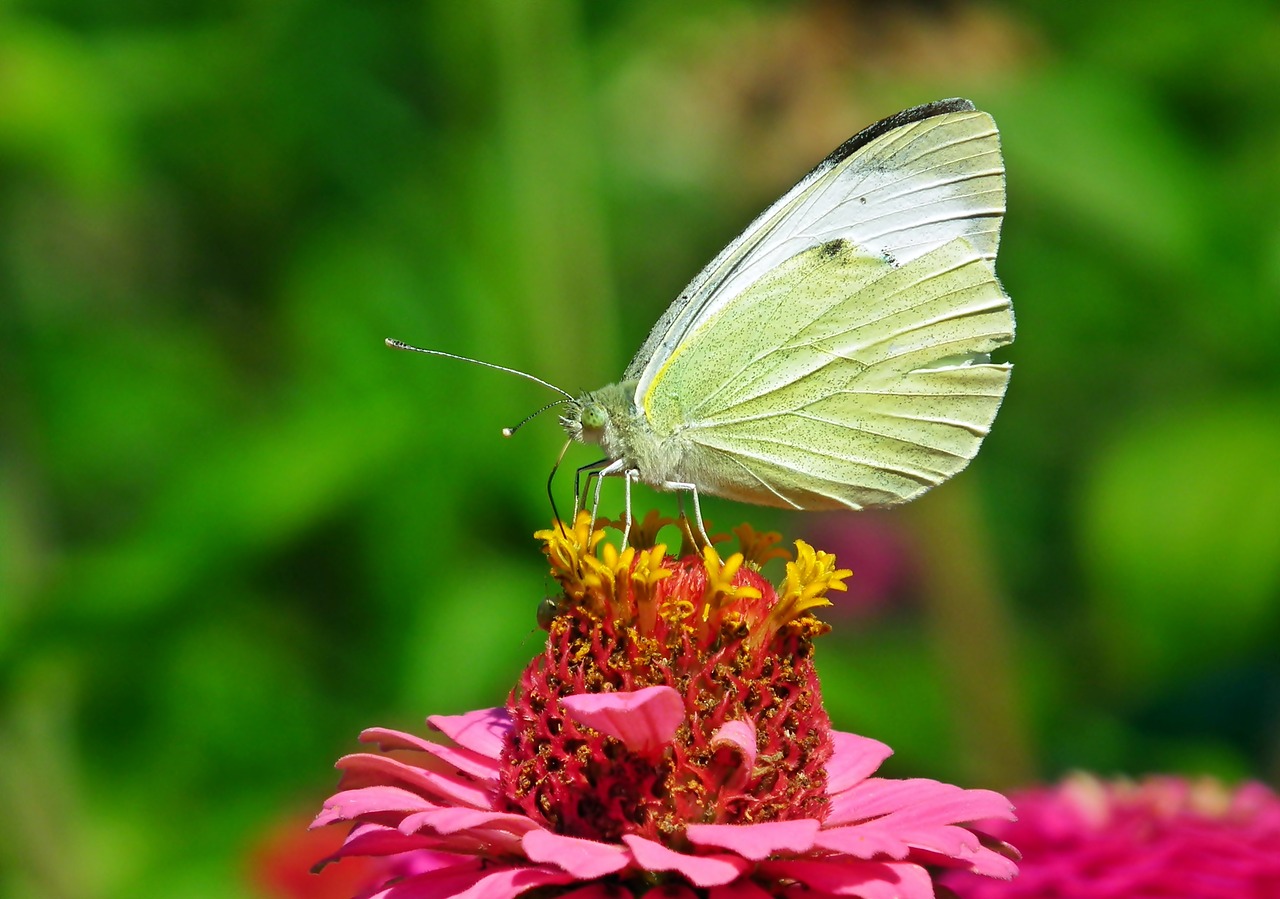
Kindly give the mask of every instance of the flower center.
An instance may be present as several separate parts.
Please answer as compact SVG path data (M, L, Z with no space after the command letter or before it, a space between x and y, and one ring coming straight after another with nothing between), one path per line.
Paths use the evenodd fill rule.
M514 726L503 756L500 791L507 809L521 811L560 834L611 841L629 832L684 849L684 827L696 823L750 823L826 816L826 766L833 742L813 663L811 638L826 628L806 613L846 572L836 572L829 556L819 560L825 589L812 589L815 581L791 562L783 598L737 553L724 564L711 549L676 561L661 548L619 553L608 543L597 558L595 537L578 528L547 543L554 573L566 590L543 653L528 666L507 704ZM652 746L624 738L629 726L640 727L647 712L639 708L618 713L638 717L617 723L621 739L581 722L560 700L583 694L627 694L654 686L670 687L683 703L683 716L670 739Z

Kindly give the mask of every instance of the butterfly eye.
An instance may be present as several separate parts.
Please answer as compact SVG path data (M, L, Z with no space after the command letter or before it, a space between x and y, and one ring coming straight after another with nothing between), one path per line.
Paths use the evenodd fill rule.
M580 419L584 430L598 430L604 428L606 421L606 414L603 408L594 402L583 406Z

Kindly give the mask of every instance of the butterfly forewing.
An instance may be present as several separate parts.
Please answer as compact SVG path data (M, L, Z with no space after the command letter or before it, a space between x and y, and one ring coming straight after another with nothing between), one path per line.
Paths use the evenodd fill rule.
M899 266L959 237L964 237L973 256L990 260L995 255L1004 203L1003 168L996 129L990 115L974 110L969 102L956 100L918 107L873 125L840 147L757 219L695 278L655 327L623 376L638 381L636 399L639 403L670 356L699 327L720 314L724 307L766 274L804 250L841 238L868 255Z

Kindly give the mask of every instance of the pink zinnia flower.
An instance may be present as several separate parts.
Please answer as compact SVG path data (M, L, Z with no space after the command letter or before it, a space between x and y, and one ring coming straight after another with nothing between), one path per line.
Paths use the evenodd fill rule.
M949 868L1008 879L1016 870L1003 844L984 840L964 822L1011 817L1011 806L1001 795L922 779L892 780L870 776L891 751L876 740L833 731L821 701L811 642L827 628L809 613L850 574L801 541L777 591L756 573L761 562L786 553L774 546L779 537L737 529L744 550L723 562L711 546L674 560L654 539L665 521L652 515L631 531L631 547L619 551L583 515L573 528L539 532L564 595L542 610L549 633L545 651L530 663L504 707L427 720L452 742L446 745L379 728L361 734L387 754L355 754L339 761L344 781L314 823L355 822L345 844L331 859L379 855L387 860L385 875L366 895L394 899L573 895L577 899L648 895L754 899L803 891L807 897L857 896L869 899L930 899L938 871Z
M993 822L992 829L1002 838L1015 841L1023 855L1019 878L1011 883L998 883L961 873L943 881L967 899L1275 899L1280 896L1280 797L1260 783L1249 783L1232 790L1210 779L1192 781L1170 776L1155 776L1139 781L1107 781L1079 773L1052 787L1029 790L1015 796L1019 818L1016 823Z

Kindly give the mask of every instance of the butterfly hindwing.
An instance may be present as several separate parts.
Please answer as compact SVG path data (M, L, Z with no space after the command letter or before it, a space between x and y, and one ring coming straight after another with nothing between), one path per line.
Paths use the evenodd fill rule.
M685 338L642 396L642 408L657 436L687 445L687 465L698 474L701 489L745 501L800 508L863 507L903 502L959 472L975 454L1000 405L1010 368L985 361L989 352L1013 340L1013 311L988 262L966 238L957 238L899 267L844 241L833 241L801 253L777 266Z

